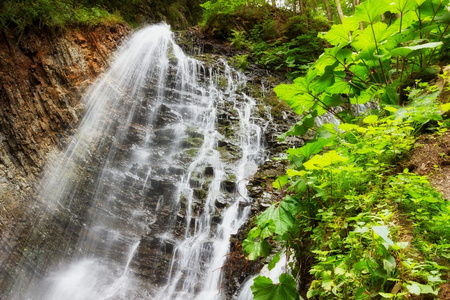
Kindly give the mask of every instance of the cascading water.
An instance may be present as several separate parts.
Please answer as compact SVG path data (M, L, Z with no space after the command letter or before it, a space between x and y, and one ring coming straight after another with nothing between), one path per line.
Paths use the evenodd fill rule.
M229 238L245 221L249 212L249 202L247 198L246 181L255 171L263 156L262 141L262 129L257 125L253 116L256 106L255 101L240 91L246 85L244 76L232 70L223 61L219 70L205 68L201 62L186 56L175 43L169 25L159 24L140 30L122 47L114 63L104 77L91 87L84 99L86 113L62 158L49 167L43 180L39 198L46 203L47 210L36 227L36 231L55 216L63 221L62 235L67 237L59 246L47 247L28 255L29 260L35 259L33 276L20 274L7 298L14 299L220 299L221 267L228 251ZM40 234L43 240L49 240L49 230L47 225L45 234Z

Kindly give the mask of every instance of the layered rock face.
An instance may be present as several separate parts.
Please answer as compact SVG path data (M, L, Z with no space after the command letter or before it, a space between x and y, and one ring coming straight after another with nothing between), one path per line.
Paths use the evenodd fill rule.
M82 29L73 29L54 31L26 32L19 39L7 33L0 33L0 237L0 269L6 272L23 250L20 245L24 237L30 236L35 216L33 211L39 211L40 203L32 201L33 183L39 178L45 161L53 151L60 149L64 143L64 138L77 123L83 108L81 97L84 90L102 71L107 65L111 54L131 31L127 24L114 24ZM0 277L0 291L9 279L9 274Z
M17 181L17 175L28 178L37 175L43 164L43 159L60 140L61 134L68 128L76 124L81 108L79 103L83 89L100 73L107 63L109 56L123 38L131 31L126 25L118 24L113 26L102 26L88 30L70 30L60 33L34 32L23 35L19 41L11 36L4 33L0 36L0 138L2 142L0 146L0 171L10 170L5 175L9 181Z

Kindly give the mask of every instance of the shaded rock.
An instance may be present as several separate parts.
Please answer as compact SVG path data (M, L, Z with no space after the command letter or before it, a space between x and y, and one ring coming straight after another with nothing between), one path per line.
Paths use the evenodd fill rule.
M41 257L38 253L52 253L56 256L74 251L71 246L77 239L83 225L83 213L86 209L86 202L81 198L78 205L54 214L51 218L40 220L44 210L42 202L33 195L33 182L39 177L45 161L52 158L51 153L63 147L66 136L78 122L84 106L80 101L82 94L87 87L107 66L110 55L129 34L131 30L125 23L88 28L68 29L64 31L53 31L46 29L35 31L25 31L19 40L10 33L4 32L0 35L0 190L0 234L2 238L0 242L0 263L2 270L0 277L0 291L6 293L20 267L30 273L39 272L39 265L44 263L46 259L45 255ZM73 233L62 238L65 227L73 227ZM42 232L35 232L33 228L39 222ZM87 179L81 185L89 186L93 183ZM25 242L35 246L24 249Z

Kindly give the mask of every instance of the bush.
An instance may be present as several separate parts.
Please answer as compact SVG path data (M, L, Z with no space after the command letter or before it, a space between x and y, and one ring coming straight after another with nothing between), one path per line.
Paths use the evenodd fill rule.
M56 27L63 27L70 24L81 25L95 25L101 22L118 22L123 21L118 10L108 11L103 5L97 4L91 4L87 1L74 1L52 0L39 0L35 1L29 0L16 1L12 0L6 0L1 7L0 14L0 25L4 28L10 28L22 31L29 26L36 25L41 28L45 26ZM104 5L108 5L108 1L101 1Z

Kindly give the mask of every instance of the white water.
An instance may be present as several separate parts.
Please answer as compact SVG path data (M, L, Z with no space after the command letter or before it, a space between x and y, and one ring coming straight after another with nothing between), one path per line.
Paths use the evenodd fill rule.
M228 251L229 239L246 220L249 210L246 187L247 179L255 172L263 154L261 146L262 130L254 121L255 101L240 91L246 83L243 75L232 70L222 61L222 70L206 69L202 63L186 56L174 41L169 26L162 24L148 27L137 32L120 50L115 61L104 77L93 85L84 98L86 113L62 157L49 167L43 180L40 198L48 205L48 212L43 219L63 213L68 214L75 224L65 228L67 236L77 239L73 247L70 242L61 243L62 256L44 261L43 274L18 283L11 295L11 299L79 300L87 299L220 299L221 269ZM223 152L217 147L225 138L217 129L219 110L232 110L235 114L234 132L227 142L237 149L238 156L223 160ZM235 188L224 188L224 181L235 182ZM155 280L159 276L165 276L164 284ZM215 83L220 81L225 87L219 89ZM187 149L184 145L191 142L195 145Z

